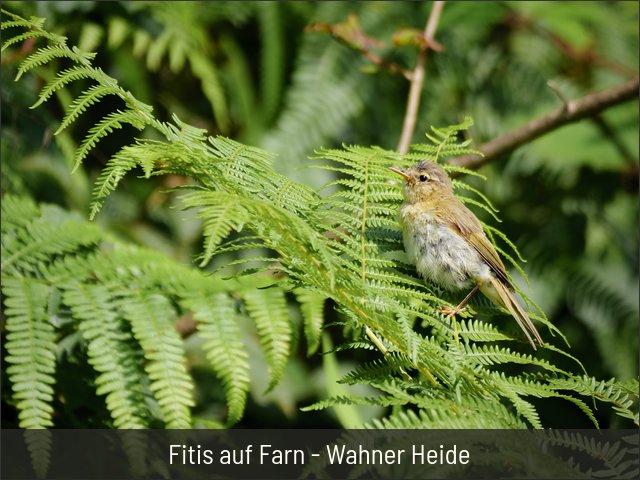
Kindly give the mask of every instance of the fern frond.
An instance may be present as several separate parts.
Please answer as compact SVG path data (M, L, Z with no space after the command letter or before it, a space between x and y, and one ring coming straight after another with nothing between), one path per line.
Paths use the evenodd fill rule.
M20 28L29 29L33 28L36 29L40 29L45 25L46 19L33 16L28 19L24 19L19 16L14 14L8 10L2 9L1 12L3 16L7 16L14 20L6 20L2 22L1 27L2 31L8 28L22 27Z
M131 324L133 335L140 344L148 361L145 365L145 369L151 381L150 386L168 428L189 428L191 424L190 407L194 405L192 379L187 373L182 341L173 325L175 313L167 298L159 294L145 294L134 289L132 292L119 291L119 304L127 321Z
M197 193L184 195L182 198L186 208L198 208L198 217L203 221L203 234L205 238L205 246L200 266L206 265L211 259L220 243L228 236L231 231L241 231L244 225L250 218L249 212L240 205L234 196L230 196L219 195L215 204L211 198L206 198Z
M75 66L62 71L45 85L41 91L38 99L30 108L36 108L46 101L57 91L63 88L72 82L85 79L91 79L110 86L109 78L102 70L83 65L81 66Z
M34 201L28 198L10 194L5 194L2 198L0 222L0 229L3 235L14 232L25 227L36 218L40 215L40 210Z
M212 60L215 46L209 45L207 31L208 25L202 22L198 11L185 4L175 3L167 3L154 6L149 12L150 16L159 24L162 30L159 35L151 35L145 30L136 30L134 39L135 45L134 53L137 57L146 54L147 67L156 72L167 58L170 69L175 73L182 71L188 61L192 72L196 78L200 80L203 93L210 103L213 116L223 132L229 129L229 109L216 63ZM138 38L145 40L135 42Z
M243 296L247 311L256 324L261 344L265 354L269 370L269 384L266 391L273 389L281 379L289 355L292 335L292 329L285 297L283 291L277 288L267 288L265 289L253 289L247 292Z
M492 211L496 213L499 211L492 203L488 198L488 197L481 192L477 189L471 186L464 182L459 181L453 178L452 183L454 189L461 189L469 191L480 197L484 205Z
M463 320L458 320L458 331L461 337L465 337L475 342L484 342L508 340L512 340L512 338L499 331L494 325L475 319Z
M294 291L296 298L299 302L304 324L304 330L307 341L307 355L309 356L316 352L320 344L321 334L324 321L324 306L327 298L321 294L300 288Z
M52 45L39 49L24 60L19 66L16 80L21 78L22 75L32 69L50 62L56 58L66 58L86 66L90 65L90 61L95 57L95 53L83 53L76 49L71 49L62 43L57 45Z
M415 429L428 428L423 420L412 410L402 410L397 413L380 419L373 419L370 424L365 424L365 428L392 429Z
M391 378L400 374L399 372L404 368L411 367L411 362L406 358L396 353L386 355L383 359L377 359L371 362L362 364L354 370L350 372L341 379L341 383L351 384L375 382L380 378Z
M366 93L361 91L360 72L353 66L353 54L336 43L327 43L324 38L310 35L305 37L297 59L292 80L284 99L284 107L274 127L264 135L261 144L265 149L278 153L281 163L284 167L295 164L292 160L310 155L317 146L326 144L328 140L339 139L349 120L362 110ZM321 5L322 9L340 8L336 5Z
M417 413L412 410L401 410L379 420L375 419L364 426L371 428L413 429L418 428L441 429L487 429L524 428L525 424L517 419L509 410L495 400L487 401L480 400L478 401L468 398L471 404L465 407L457 406L452 401L435 403L431 408L421 408Z
M183 196L183 200L187 206L199 208L200 215L205 225L209 220L204 209L216 213L214 206L235 201L238 208L242 208L251 214L251 221L246 225L258 235L265 243L265 247L272 249L295 264L295 269L287 270L302 281L321 288L333 284L333 257L322 236L303 220L286 210L264 201L218 192L208 192L195 192ZM305 262L311 262L316 268L312 270L304 267Z
M60 125L54 134L58 134L59 133L77 120L80 115L85 112L88 107L100 101L104 97L108 95L119 95L121 90L117 87L113 87L100 85L94 85L88 89L82 94L69 106L65 115Z
M125 146L120 151L110 158L107 164L96 180L92 194L93 198L90 207L89 219L93 219L99 211L107 197L116 189L125 174L139 165L146 166L151 162L155 162L156 159L150 151L140 144L130 146ZM150 173L145 172L148 177Z
M242 416L249 387L249 365L247 359L248 355L242 343L239 328L235 320L237 314L234 303L227 295L219 294L206 298L188 300L198 324L198 331L205 341L204 348L212 366L221 380L227 396L228 412L227 424L231 425L238 422Z
M84 159L100 140L114 131L122 128L124 124L129 124L139 130L144 130L145 124L135 112L117 110L106 116L98 123L90 129L87 135L76 152L74 159L74 170L78 168Z
M70 235L67 229L72 222L65 219L57 224L48 219L40 217L29 223L24 225L25 228L9 231L3 235L2 250L2 270L20 270L31 271L41 262L46 262L52 255L61 255L73 251L82 246L96 245L101 239L98 229L91 226L85 229L80 230L77 235ZM46 209L47 216L54 217L59 214L59 209L50 207Z
M6 321L7 355L5 359L8 364L7 373L12 386L13 394L19 413L20 428L39 429L53 426L52 417L53 409L51 405L54 391L52 386L55 382L55 356L56 346L54 328L50 321L47 309L50 292L50 287L43 282L33 278L13 278L3 275L2 290L4 298Z
M469 204L479 208L485 211L497 222L501 222L501 221L494 210L493 211L491 207L484 203L468 197L462 196L457 197L465 204Z
M194 74L200 79L203 92L211 104L214 117L219 126L222 131L227 131L229 127L229 123L227 102L219 75L214 64L210 59L196 51L192 51L188 56L191 68Z
M449 164L442 164L442 166L447 172L451 172L465 175L466 176L476 177L486 182L487 177L477 171L455 165ZM476 151L474 154L481 155L481 153Z
M541 429L542 425L537 411L532 403L526 401L518 394L508 389L503 389L502 392L507 399L511 401L518 414L529 422L534 429Z
M563 395L559 394L558 397L568 401L575 405L586 415L596 428L600 428L599 424L592 410L585 402L578 398L576 398L570 395Z
M1 25L2 30L18 27L30 30L19 35L13 36L3 41L2 51L14 44L19 43L27 39L34 38L45 38L53 42L62 44L66 43L66 37L51 33L43 29L46 19L32 16L27 20L2 8L2 15L13 19L9 21L3 21Z
M323 400L302 408L300 409L306 412L320 410L334 407L340 405L356 405L389 406L401 405L405 401L391 396L383 397L367 397L345 396L337 396L329 399Z
M144 361L141 351L137 351L127 337L125 329L113 306L114 299L104 286L82 284L77 281L64 285L64 302L71 307L74 317L80 320L79 325L81 333L88 343L88 360L99 374L96 381L98 395L106 395L106 405L110 412L116 428L129 429L144 428L148 427L149 412L145 410L144 385L144 374L141 367Z
M557 391L567 390L576 392L582 395L593 397L599 400L612 404L614 409L623 417L631 419L638 425L638 412L637 408L638 398L631 398L625 389L617 385L614 379L607 381L599 381L592 377L585 376L581 377L574 376L567 378L557 378L549 381L550 387ZM630 409L635 406L634 410Z
M577 453L586 453L589 460L599 460L598 465L591 462L585 462L589 469L586 473L594 477L603 478L636 478L638 471L638 466L636 461L630 459L637 456L637 441L630 446L626 441L617 442L603 441L592 435L576 432L550 429L545 431L544 444L554 447L562 447L567 448ZM602 461L602 468L598 468L600 463Z
M498 237L508 245L510 249L514 252L520 262L526 263L526 259L523 258L519 250L516 246L505 234L494 227L485 224L483 227L487 234L492 236L489 238L493 238L492 235L496 235ZM508 258L509 262L515 267L519 265L514 261L512 257L508 255L502 250L502 255ZM526 272L520 272L523 278L527 279Z
M517 352L513 352L507 348L503 348L494 345L486 346L480 346L472 345L468 347L464 347L466 352L466 358L476 361L480 364L488 366L506 363L517 363L527 365L535 365L551 372L568 374L568 373L543 359L537 358L529 354L521 354Z

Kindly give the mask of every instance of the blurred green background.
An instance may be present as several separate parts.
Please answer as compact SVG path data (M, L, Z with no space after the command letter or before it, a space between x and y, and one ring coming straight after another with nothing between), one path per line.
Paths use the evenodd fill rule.
M157 117L166 121L173 112L186 122L278 154L275 167L292 178L317 188L330 180L329 173L309 168L314 149L345 143L397 148L409 84L403 77L377 68L360 54L325 34L304 29L314 22L341 23L354 14L366 35L379 40L375 53L410 70L416 61L416 47L392 45L393 32L408 28L423 29L432 2L3 2L4 7L18 14L47 17L46 29L69 37L69 44L98 53L96 63L139 99L154 106ZM607 110L601 115L555 131L481 168L488 181L468 180L492 199L503 221L499 226L528 260L525 268L531 283L519 282L571 341L571 353L582 360L590 376L626 380L638 377L638 102L633 101ZM563 104L546 82L550 81L569 100L616 85L638 75L638 2L452 2L445 5L436 36L444 51L429 53L421 106L414 142L420 142L430 126L455 124L470 114L476 122L469 135L475 147ZM2 55L2 192L27 193L39 201L52 202L87 215L92 182L113 153L132 138L133 132L126 129L103 140L82 168L70 175L72 153L90 127L110 106L103 103L84 114L71 130L53 137L71 93L62 91L56 101L31 111L38 90L55 71L44 68L14 84L17 65L35 46L28 42ZM189 264L201 249L200 224L175 206L175 197L164 190L187 182L183 177L161 177L150 181L128 177L108 201L96 221L123 238L158 250ZM298 345L282 384L266 397L264 376L252 374L252 396L242 426L339 426L334 411L302 413L297 408L326 395L327 375L334 378L360 359L345 354L338 367L329 356L306 358L304 346ZM202 417L222 407L223 395L203 359L192 357L192 371L199 387L198 408ZM99 402L89 386L60 411L66 427L88 426L94 421L83 416L83 405ZM590 422L576 409L558 413L542 410L547 426L590 427ZM90 368L69 356L63 375L74 376L74 368ZM619 420L599 411L601 427L616 427ZM255 372L265 368L258 354L251 356ZM363 408L364 419L382 412ZM5 407L2 421L12 422Z

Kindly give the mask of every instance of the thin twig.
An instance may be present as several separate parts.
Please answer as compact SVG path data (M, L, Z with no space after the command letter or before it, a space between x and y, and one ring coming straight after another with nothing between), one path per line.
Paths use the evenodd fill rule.
M561 101L563 105L563 109L566 111L570 110L569 109L570 102L563 93L560 88L553 80L548 80L547 85L558 97Z
M630 166L634 166L638 164L638 160L635 156L619 136L617 131L600 115L595 115L592 119L593 122L605 137L608 138L620 155Z
M427 54L430 45L434 44L434 36L445 1L435 1L432 8L424 31L425 43L419 51L415 67L411 76L411 82L401 136L398 146L398 151L403 154L408 152L410 144L415 128L424 79Z
M400 74L408 80L411 80L412 72L408 70L403 68L397 64L388 61L379 56L372 52L363 48L357 48L356 50L364 56L370 61L374 64L380 67L384 68L390 72L396 74Z
M564 55L566 59L574 63L590 68L593 66L602 66L628 78L634 78L637 74L635 69L615 60L601 57L598 53L596 48L591 44L582 49L577 48L564 38L545 27L539 22L513 11L512 10L507 18L508 24L514 27L523 27L529 30L533 33L548 41Z
M567 124L579 121L588 117L593 117L610 107L638 98L640 85L639 76L618 86L587 95L579 99L571 101L561 107L550 112L498 138L481 145L478 149L484 156L474 155L466 155L450 160L452 165L475 169L513 151L522 145L528 143L549 132Z

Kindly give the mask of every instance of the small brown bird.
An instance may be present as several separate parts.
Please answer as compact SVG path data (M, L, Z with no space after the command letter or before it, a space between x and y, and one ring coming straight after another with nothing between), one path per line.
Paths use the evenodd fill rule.
M399 210L399 218L402 228L405 249L410 260L423 277L449 290L474 288L450 314L457 314L478 289L497 305L506 308L515 319L535 350L536 345L532 337L542 346L543 341L527 314L514 297L513 288L507 276L503 263L489 240L476 216L454 196L451 181L444 169L435 162L426 161L416 164L406 171L393 167L389 168L405 178L404 202Z

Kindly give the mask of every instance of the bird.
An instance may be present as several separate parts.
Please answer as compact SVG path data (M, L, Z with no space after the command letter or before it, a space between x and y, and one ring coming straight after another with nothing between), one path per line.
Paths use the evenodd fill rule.
M484 231L478 218L454 195L451 180L441 165L432 161L422 161L405 170L391 166L391 170L405 179L404 190L404 201L398 211L398 219L402 228L404 245L408 258L415 266L418 273L426 280L434 283L449 291L472 289L454 310L442 310L454 316L461 311L472 296L479 290L495 304L508 310L524 333L535 351L537 342L540 346L544 346L543 340L525 311L514 296L514 288L508 277L503 263Z

